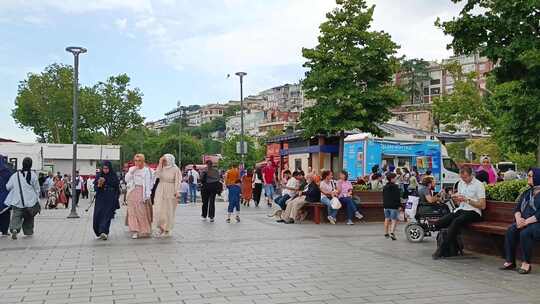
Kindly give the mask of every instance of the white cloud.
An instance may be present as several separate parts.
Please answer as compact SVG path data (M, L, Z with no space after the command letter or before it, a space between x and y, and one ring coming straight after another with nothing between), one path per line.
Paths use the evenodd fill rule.
M152 4L151 0L2 0L0 3L0 10L18 10L22 9L39 10L45 10L50 9L59 10L65 13L73 13L77 14L96 11L106 10L110 11L115 10L127 10L139 13L147 13L152 11Z
M120 19L116 19L115 22L116 27L120 30L123 31L127 28L127 22L128 22L127 18L118 18Z

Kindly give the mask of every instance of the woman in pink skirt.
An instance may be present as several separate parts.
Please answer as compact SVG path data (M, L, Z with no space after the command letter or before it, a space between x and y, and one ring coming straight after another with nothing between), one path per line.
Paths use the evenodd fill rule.
M152 220L152 205L150 201L152 186L152 173L149 168L145 166L145 158L143 154L136 154L134 158L135 167L129 168L127 175L126 173L125 179L128 188L127 193L127 224L132 235L132 239L136 239L140 237L150 237L152 232L151 228Z

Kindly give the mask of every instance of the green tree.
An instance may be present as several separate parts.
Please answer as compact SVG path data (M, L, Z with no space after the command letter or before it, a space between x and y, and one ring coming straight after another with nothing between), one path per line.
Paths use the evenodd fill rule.
M535 167L536 161L535 154L533 153L525 153L525 154L514 152L508 152L510 153L506 153L506 160L510 161L516 164L519 171L524 171L528 169L528 168Z
M222 152L222 143L218 141L206 138L201 140L203 146L203 150L205 154L221 154Z
M491 120L491 115L487 108L483 97L476 82L476 73L470 73L466 75L462 74L461 66L457 63L452 63L443 67L452 75L454 82L454 88L452 92L448 94L444 94L433 99L433 114L437 124L443 124L448 131L456 131L461 124L465 123L468 125L470 134L474 130L483 130L489 127Z
M226 140L223 144L223 159L220 163L220 167L227 168L234 164L241 164L241 155L236 153L236 148L237 142L240 142L240 135L236 135ZM256 144L256 140L252 137L248 136L244 136L244 139L247 144L247 153L245 156L245 164L247 168L253 168L257 162L263 160L265 156L261 156L261 148Z
M100 107L98 111L99 123L106 137L112 142L117 142L125 133L129 129L138 126L143 123L143 118L139 113L142 102L142 94L138 88L130 89L129 86L130 78L125 74L119 74L121 75L109 77L106 82L101 82L94 86L94 90L97 98L99 99Z
M400 87L403 92L408 96L408 100L411 104L418 103L422 103L423 101L424 82L431 80L429 69L430 63L422 59L413 58L415 59L404 59L401 64L400 69L400 75L403 79L400 82Z
M223 115L225 118L229 117L237 115L236 114L236 112L240 111L240 105L233 105L228 107L227 107L224 112Z
M340 168L342 163L344 131L357 129L380 136L384 133L378 126L390 119L392 115L389 109L400 104L403 98L398 89L390 84L397 60L394 56L398 47L387 33L370 29L375 6L368 7L364 0L336 0L337 8L327 14L327 21L320 25L320 34L317 47L310 49L304 48L302 52L307 61L304 65L308 70L302 84L307 99L317 100L314 106L306 109L301 117L301 125L305 131L305 137L317 134L340 133Z
M494 86L490 88L493 93L489 100L489 106L494 118L492 125L492 130L500 143L511 149L521 153L536 152L537 165L540 165L540 28L538 13L540 9L540 2L529 0L494 0L490 1L474 0L451 0L456 3L461 2L465 4L459 16L445 22L437 20L436 25L443 29L444 33L452 36L453 40L449 46L458 54L470 54L478 51L497 65L493 71L494 81Z
M15 102L15 107L12 111L12 116L19 126L33 131L39 138L39 142L56 143L71 143L72 129L73 76L73 70L71 66L59 64L53 64L46 67L44 71L38 74L29 73L26 79L20 82ZM92 92L86 88L80 88L79 107L80 121L78 129L82 136L88 138L92 137L91 130L95 128L93 116L97 103Z
M191 136L183 133L180 137L181 139L182 151L181 158L182 166L189 164L200 164L202 161L202 156L204 152L203 147L200 140ZM177 157L178 153L179 143L179 135L173 136L163 136L160 145L160 154L171 153Z

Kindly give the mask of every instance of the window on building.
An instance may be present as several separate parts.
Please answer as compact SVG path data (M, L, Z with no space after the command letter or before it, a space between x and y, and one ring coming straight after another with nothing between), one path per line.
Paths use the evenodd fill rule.
M424 88L423 90L423 94L424 96L428 96L429 94L429 88Z
M440 88L438 87L436 88L431 88L430 91L430 95L440 95Z
M294 165L295 171L300 170L302 170L302 160L300 159L295 159L295 167Z
M419 121L419 114L413 114L413 120L415 121Z
M440 79L431 79L430 81L430 85L439 85L441 81Z

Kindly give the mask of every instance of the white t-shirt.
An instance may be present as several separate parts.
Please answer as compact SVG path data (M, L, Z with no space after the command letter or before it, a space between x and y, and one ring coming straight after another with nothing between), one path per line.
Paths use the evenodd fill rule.
M193 176L193 183L196 184L198 183L199 175L199 173L195 170L191 169L188 173L188 177L191 176Z
M299 185L298 184L298 180L295 178L291 177L287 182L286 187L289 188L298 189ZM296 191L287 189L284 189L283 192L284 195L287 194L291 197L293 197L296 193Z
M473 177L472 181L468 184L462 180L459 181L457 189L459 194L460 194L471 200L476 201L480 199L485 199L485 187L483 183ZM454 210L454 212L461 210L470 211L474 211L481 215L482 215L482 211L478 208L472 206L466 202L462 202L459 207Z

